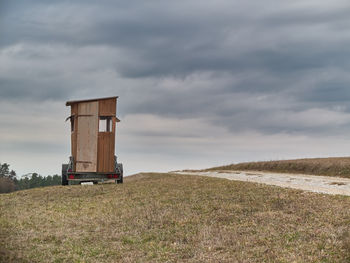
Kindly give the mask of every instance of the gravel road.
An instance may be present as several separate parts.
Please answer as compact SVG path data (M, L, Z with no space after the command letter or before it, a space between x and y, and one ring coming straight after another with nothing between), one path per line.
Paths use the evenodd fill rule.
M213 172L214 171L207 172L187 172L183 171L177 173L186 174L204 176L214 177L221 178L225 178L231 180L243 181L260 183L265 184L297 189L308 191L337 195L345 195L350 196L350 179L336 177L316 176L312 175L296 174L275 173L267 172L243 171L223 171Z

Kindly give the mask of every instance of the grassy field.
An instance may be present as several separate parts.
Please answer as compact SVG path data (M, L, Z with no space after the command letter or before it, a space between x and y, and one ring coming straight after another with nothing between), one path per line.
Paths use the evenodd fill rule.
M350 157L336 157L334 158L318 158L308 159L286 160L277 161L255 162L251 162L235 164L211 168L206 170L245 170L266 171L288 173L298 173L318 175L335 176L341 177L350 178Z
M169 174L139 174L125 179L124 185L61 186L33 189L0 195L0 262L350 262L350 197L331 196L250 183L240 182L214 178Z

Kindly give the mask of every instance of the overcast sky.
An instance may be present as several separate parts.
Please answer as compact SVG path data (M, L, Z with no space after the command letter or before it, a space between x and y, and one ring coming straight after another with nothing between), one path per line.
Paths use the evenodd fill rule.
M201 1L197 0L175 1L154 0L140 1L98 0L57 1L51 0L0 0L0 163L8 162L19 175L35 171L43 175L60 173L61 164L68 161L70 153L70 124L63 121L69 114L69 107L64 106L67 100L119 95L117 114L121 120L117 127L116 152L127 174L143 171L164 171L188 168L204 168L233 162L327 156L350 156L350 4L349 0L243 1L229 0Z

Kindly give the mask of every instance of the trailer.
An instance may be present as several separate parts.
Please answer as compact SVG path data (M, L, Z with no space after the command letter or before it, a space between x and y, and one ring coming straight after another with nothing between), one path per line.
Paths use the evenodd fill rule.
M109 180L114 180L116 184L123 183L123 165L117 162L117 158L115 155L115 141L116 123L121 121L116 116L117 101L118 97L111 97L83 100L67 101L66 106L71 106L71 114L66 120L70 120L71 126L71 154L68 164L62 164L62 185L72 184L74 182L92 182L95 184Z

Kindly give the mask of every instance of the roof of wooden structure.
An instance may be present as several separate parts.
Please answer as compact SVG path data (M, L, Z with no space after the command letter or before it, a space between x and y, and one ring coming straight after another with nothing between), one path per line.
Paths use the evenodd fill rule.
M89 102L102 100L113 99L115 98L116 99L119 97L117 96L112 96L112 97L96 98L92 99L80 100L68 101L66 102L66 106L71 106L72 104L84 102Z

